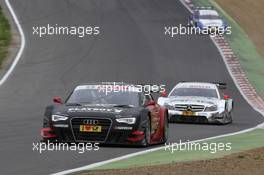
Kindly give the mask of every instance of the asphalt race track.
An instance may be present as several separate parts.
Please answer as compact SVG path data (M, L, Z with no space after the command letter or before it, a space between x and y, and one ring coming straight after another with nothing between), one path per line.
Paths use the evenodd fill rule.
M165 83L169 91L178 81L219 81L228 83L228 94L235 100L234 123L226 126L181 124L170 124L170 142L176 142L180 140L191 140L209 137L237 131L255 126L264 119L249 106L239 93L227 71L220 55L209 37L201 36L179 36L172 38L164 35L164 27L186 24L189 13L178 0L62 0L26 0L22 1L10 0L11 4L16 12L25 34L26 40L26 46L22 57L16 68L4 85L0 87L0 141L0 154L1 174L47 174L78 167L138 151L143 149L137 148L102 147L99 152L89 152L82 154L73 151L45 152L41 154L32 151L32 143L40 140L39 132L42 124L42 118L45 106L51 102L53 96L58 95L65 99L74 86L80 83L94 81L122 81L136 83ZM40 38L32 34L32 26L44 26L48 24L56 24L68 26L98 26L102 29L100 35L82 38L78 38L70 36L50 36Z

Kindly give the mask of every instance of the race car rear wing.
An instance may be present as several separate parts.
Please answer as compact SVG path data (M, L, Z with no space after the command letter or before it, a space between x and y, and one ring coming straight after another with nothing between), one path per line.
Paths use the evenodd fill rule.
M212 6L198 6L193 8L195 9L193 10L212 10L215 8Z
M219 89L227 89L227 83L219 82L207 82L210 83L217 85ZM180 81L180 83L184 83L188 81Z
M211 82L216 85L217 85L219 89L227 89L227 83L217 82Z

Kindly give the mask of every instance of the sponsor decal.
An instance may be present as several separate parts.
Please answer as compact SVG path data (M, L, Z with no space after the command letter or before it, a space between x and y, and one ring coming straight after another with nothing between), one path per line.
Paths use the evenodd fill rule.
M76 107L72 107L74 108L70 108L69 107L68 112L108 112L119 113L123 111L119 109L117 109L103 108L99 108L83 107L80 108Z

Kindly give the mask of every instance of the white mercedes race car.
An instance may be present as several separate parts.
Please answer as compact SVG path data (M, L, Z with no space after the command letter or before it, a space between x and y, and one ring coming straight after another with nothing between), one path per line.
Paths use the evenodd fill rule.
M225 124L232 123L232 117L231 113L233 108L233 101L228 95L224 95L222 91L224 89L226 89L226 84L222 83L210 83L188 82L181 82L174 87L167 97L160 97L158 100L158 104L164 106L168 109L170 122L210 123Z

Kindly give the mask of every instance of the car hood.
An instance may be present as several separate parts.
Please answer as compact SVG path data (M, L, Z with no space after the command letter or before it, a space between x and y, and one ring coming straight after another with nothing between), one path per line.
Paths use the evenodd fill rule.
M199 22L204 26L213 26L222 27L223 25L223 20L219 19L200 19Z
M202 105L207 106L216 105L219 100L219 99L214 98L200 97L183 97L177 96L179 97L171 97L167 98L166 102L163 104L172 105L180 104L191 105Z
M118 116L118 117L135 115L139 114L142 109L142 107L114 107L114 105L91 105L87 104L89 105L75 106L70 106L64 105L58 106L53 110L53 114L64 115L66 115L72 117L86 117L91 116L110 117L114 117Z

